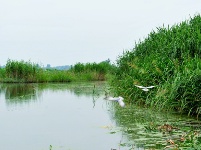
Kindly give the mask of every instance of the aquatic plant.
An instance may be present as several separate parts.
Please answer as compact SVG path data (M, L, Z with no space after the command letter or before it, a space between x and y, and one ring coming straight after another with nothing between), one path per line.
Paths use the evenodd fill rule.
M141 147L143 144L143 149L147 150L156 149L154 150L169 149L179 149L177 150L184 149L196 149L200 148L201 144L201 140L200 127L201 122L192 117L184 115L172 113L172 112L167 113L167 112L156 111L153 109L148 109L144 107L141 107L133 105L126 105L126 109L122 109L116 105L110 105L110 112L112 117L115 121L117 127L111 129L111 134L119 132L123 132L123 135L127 137L129 140L124 142L126 146L134 144L138 147Z
M81 63L77 63L73 66L71 66L73 67L69 70L75 73L76 74L86 75L85 76L86 80L85 81L103 80L107 80L106 79L107 74L112 74L110 73L114 72L116 66L112 65L108 59L107 61L105 61L98 63L87 63L85 64ZM92 74L93 72L93 76Z
M185 112L191 114L200 114L201 112L201 72L201 16L198 14L191 18L178 24L173 25L172 27L168 26L159 27L156 31L152 31L143 41L139 41L132 50L125 51L122 56L119 56L117 63L117 67L114 78L111 80L111 84L116 94L124 96L127 101L134 104L141 104L154 107L160 109L176 110L181 112ZM152 85L157 86L148 92L144 92L133 85L140 85L147 86Z
M36 74L39 70L39 69L38 65L30 62L31 61L27 62L26 62L22 60L23 61L16 61L8 59L7 63L6 64L5 70L6 72L6 76L9 78L17 79L19 82L19 80L23 80L28 81L26 82L33 81L35 78Z
M17 61L8 59L5 69L4 68L0 68L0 82L14 83L25 82L35 82L39 83L44 82L61 82L82 81L98 81L105 80L115 67L114 65L111 65L109 61L105 61L98 63L89 63L85 64L79 63L75 64L70 70L63 70L49 69L45 69L34 63L29 62L31 61L26 62L22 60L23 61Z
M0 81L4 80L2 79L6 77L6 73L5 68L0 68Z

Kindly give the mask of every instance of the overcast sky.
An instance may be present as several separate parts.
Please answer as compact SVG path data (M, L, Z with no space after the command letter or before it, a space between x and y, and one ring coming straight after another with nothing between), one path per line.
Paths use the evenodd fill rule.
M133 48L135 42L147 36L149 32L163 25L172 25L194 16L194 14L201 12L201 0L0 0L0 65L5 65L8 58L15 60L20 60L31 61L46 66L47 64L51 64L51 66L66 65L71 65L80 62L84 63L89 62L100 62L109 58L114 62L118 56L122 54L124 50L128 50Z

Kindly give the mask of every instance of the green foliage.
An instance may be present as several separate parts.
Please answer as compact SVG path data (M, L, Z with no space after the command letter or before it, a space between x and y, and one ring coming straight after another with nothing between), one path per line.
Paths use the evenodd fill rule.
M8 60L5 68L0 68L0 82L14 83L25 82L61 82L82 81L93 81L106 80L106 78L111 71L114 70L115 66L111 65L108 60L97 64L95 63L88 63L86 64L78 63L69 70L44 69L40 68L38 65L30 62Z
M176 109L176 110L199 114L201 106L201 94L200 96L201 77L201 18L199 14L187 21L185 21L171 27L163 27L157 28L157 31L152 31L144 41L137 42L132 51L126 51L117 61L118 68L116 69L115 76L111 82L116 94L126 97L130 102L148 105L162 109ZM158 86L147 93L137 88L133 85L140 85L147 86L154 85Z
M77 63L72 67L70 71L71 71L77 74L81 74L85 76L86 77L86 81L93 80L105 80L105 75L109 73L112 73L114 71L115 67L114 65L111 65L109 61L102 61L104 62L96 63L87 63L85 64L81 63ZM94 74L94 76L89 75L91 74Z
M87 63L85 64L81 63L77 63L70 69L77 73L78 72L92 72L94 71L100 73L104 73L104 74L109 72L110 71L112 70L110 69L114 69L114 66L109 63L111 62L105 61L98 63L93 62L95 63Z
M75 64L73 68L70 69L72 69L76 72L82 72L86 69L85 68L84 64L80 63L76 63L78 64Z
M4 68L0 68L0 79L1 81L4 77L5 79L6 73Z
M6 70L6 74L8 78L11 78L19 80L33 81L37 72L39 69L37 65L30 62L18 61L14 61L9 59L7 62L5 69Z

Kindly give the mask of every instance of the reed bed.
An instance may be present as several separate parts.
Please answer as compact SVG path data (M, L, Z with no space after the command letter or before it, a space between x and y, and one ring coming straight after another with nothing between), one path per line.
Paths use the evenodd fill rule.
M153 31L142 41L135 43L135 47L131 50L124 52L122 56L119 56L117 63L117 68L115 72L115 75L111 81L111 84L116 94L124 96L128 102L135 104L141 104L159 109L175 110L186 113L199 115L201 112L201 16L198 14L189 19L178 24L176 24L171 27L160 27L155 31ZM148 86L153 85L157 86L146 93L133 85L139 85Z
M115 66L110 64L110 62L106 61L99 63L89 63L85 64L79 63L75 64L70 70L65 70L45 69L41 68L40 66L34 63L29 62L31 61L26 62L22 60L23 61L17 61L8 59L7 63L5 68L0 68L0 82L13 83L31 83L35 82L39 83L48 82L62 82L83 81L101 81L106 80L106 79L109 75Z

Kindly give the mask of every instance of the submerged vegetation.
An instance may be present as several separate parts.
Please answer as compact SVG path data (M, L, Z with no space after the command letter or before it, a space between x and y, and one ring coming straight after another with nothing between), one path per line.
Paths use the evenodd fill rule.
M147 150L182 150L186 149L190 150L196 150L200 149L201 145L201 133L200 135L201 127L200 129L201 122L192 117L180 114L168 113L162 112L156 112L153 110L136 106L134 105L129 106L125 109L123 109L117 105L114 105L114 109L110 109L112 116L116 123L117 128L110 128L111 134L118 133L123 133L123 135L127 137L128 141L121 139L121 145L127 147L132 147L132 145L136 145L136 149Z
M88 63L86 64L78 63L71 67L71 69L67 70L44 69L38 65L30 62L20 61L8 60L5 68L0 68L0 82L15 83L30 83L35 82L39 83L44 82L61 82L82 81L100 81L105 80L114 69L115 68L109 61L105 61L98 63Z
M195 15L194 17L180 23L171 27L170 26L157 28L157 31L152 31L148 36L148 37L136 44L133 50L125 52L123 55L118 58L117 63L117 68L115 72L115 75L111 83L116 94L125 97L129 103L137 104L141 104L159 109L176 110L176 111L199 115L201 112L201 15ZM156 87L146 92L134 86L136 85L149 86L154 85Z

